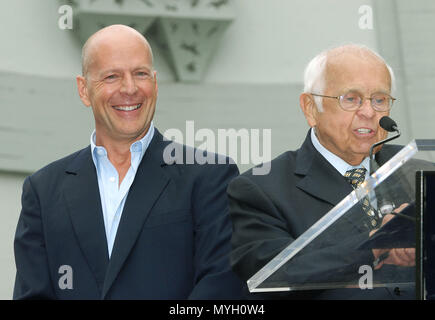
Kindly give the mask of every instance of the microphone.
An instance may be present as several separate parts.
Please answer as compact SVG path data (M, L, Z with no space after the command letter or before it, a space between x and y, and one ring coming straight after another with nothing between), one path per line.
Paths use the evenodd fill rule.
M385 116L380 119L379 124L383 129L389 132L398 131L397 125L395 121L389 117L387 116Z
M401 134L395 121L389 117L385 116L380 119L379 123L380 127L389 132L397 132L397 134L396 135L386 139L380 141L376 143L371 146L369 155L370 161L370 175L374 172L379 168L376 162L375 161L373 152L374 148L389 141L393 140L399 137Z

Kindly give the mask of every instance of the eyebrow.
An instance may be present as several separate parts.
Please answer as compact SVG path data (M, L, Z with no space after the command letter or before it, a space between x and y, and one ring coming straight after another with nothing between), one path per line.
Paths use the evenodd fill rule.
M99 73L99 75L100 77L111 73L118 73L123 72L123 70L118 68L114 68L112 69L104 70ZM141 70L145 70L149 72L152 72L152 68L151 68L147 66L142 66L135 68L131 71L134 72Z
M120 69L108 69L106 70L100 71L98 74L99 77L104 76L111 73L117 73L121 71Z

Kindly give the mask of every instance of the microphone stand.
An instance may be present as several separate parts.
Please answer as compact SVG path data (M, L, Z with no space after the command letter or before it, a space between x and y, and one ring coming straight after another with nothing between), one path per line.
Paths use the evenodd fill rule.
M397 132L397 134L396 135L386 139L380 141L374 144L370 147L370 151L369 155L370 161L370 176L374 172L379 168L376 162L375 161L375 156L373 153L374 148L380 145L400 137L401 134L396 125L395 127L394 125L393 130Z

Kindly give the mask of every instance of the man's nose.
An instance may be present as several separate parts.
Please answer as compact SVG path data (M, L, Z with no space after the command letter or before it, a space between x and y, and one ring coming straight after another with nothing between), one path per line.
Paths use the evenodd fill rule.
M377 113L376 112L372 106L371 103L371 99L367 98L364 98L362 102L362 104L357 111L358 114L365 117L370 118L375 117L373 116Z
M122 82L121 93L126 93L124 94L132 95L136 93L137 89L137 87L134 79L131 75L127 75L123 78Z

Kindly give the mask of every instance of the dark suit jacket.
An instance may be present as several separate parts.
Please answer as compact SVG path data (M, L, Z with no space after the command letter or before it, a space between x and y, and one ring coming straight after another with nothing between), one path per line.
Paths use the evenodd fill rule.
M230 215L233 223L232 252L231 257L233 269L245 282L293 241L309 228L353 190L351 186L345 179L313 146L309 132L301 148L295 151L286 152L271 162L271 172L267 175L253 175L251 170L234 179L230 184L227 191L230 199ZM316 281L316 276L329 277L342 277L347 268L352 268L354 274L358 276L358 266L372 263L374 259L370 250L358 252L353 256L345 252L352 252L361 241L361 237L368 238L368 231L360 229L361 223L356 219L342 219L341 223L335 225L334 233L329 233L330 237L317 242L312 251L307 250L305 255L295 256L293 268L286 270L285 266L280 270L300 281ZM303 291L298 293L271 295L271 297L323 299L368 298L393 298L392 290L381 288L371 290L349 289ZM382 165L398 151L401 147L385 145L376 156L377 162ZM404 289L401 294L408 292L413 299L414 290Z
M169 143L157 130L142 160L128 194L110 260L109 259L97 177L89 146L40 170L26 179L23 186L22 209L17 227L14 245L17 271L13 298L18 299L28 298L49 299L223 299L240 298L241 282L231 271L229 261L231 226L228 214L228 202L225 192L228 181L238 175L237 165L166 164L163 159L163 150ZM70 266L73 272L73 289L61 289L59 285L64 271L59 269L62 265ZM186 147L180 145L185 152Z

